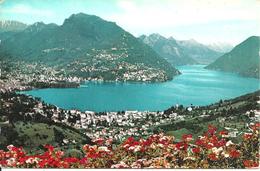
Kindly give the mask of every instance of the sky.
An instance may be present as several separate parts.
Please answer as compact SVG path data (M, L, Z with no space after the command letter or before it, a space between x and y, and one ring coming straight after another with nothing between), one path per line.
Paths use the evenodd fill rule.
M121 27L135 36L139 36L143 34L148 35L154 33L158 33L166 37L174 37L175 39L182 40L194 39L202 43L208 44L215 43L227 43L235 45L253 35L260 35L260 0L0 0L0 20L15 20L30 24L40 21L47 23L55 23L61 25L66 18L75 13L83 12L83 13L96 15L106 20L114 21Z

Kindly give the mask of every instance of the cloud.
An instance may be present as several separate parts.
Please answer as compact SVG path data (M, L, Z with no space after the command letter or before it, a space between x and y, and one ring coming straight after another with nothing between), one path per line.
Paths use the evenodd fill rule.
M167 28L173 28L181 26L191 26L195 24L203 24L212 22L229 21L239 20L242 21L258 21L259 17L259 4L254 0L219 0L217 1L207 0L143 0L143 1L137 0L117 0L117 5L121 10L121 15L116 14L105 17L110 20L117 21L118 25L124 26L133 32L136 30L140 30L140 28L152 28L153 30Z
M66 18L73 13L83 12L91 14L97 15L107 20L116 22L120 26L136 36L143 34L150 34L156 32L161 34L167 37L172 36L176 38L183 39L193 38L204 41L224 40L237 42L242 40L247 36L260 34L260 23L260 0L110 0L112 1L98 0L95 1L91 0L30 0L26 1L18 0L10 0L6 1L0 0L4 5L0 4L0 16L9 19L13 19L29 23L39 21L43 21L47 23L52 22L59 24Z
M10 8L2 9L2 12L6 13L15 14L24 14L28 15L45 16L52 16L54 15L52 11L43 9L35 9L29 6L21 4L18 4Z

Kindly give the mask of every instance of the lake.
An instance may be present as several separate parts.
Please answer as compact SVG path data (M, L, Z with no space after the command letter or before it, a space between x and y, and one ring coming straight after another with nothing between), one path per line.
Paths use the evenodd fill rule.
M182 74L167 82L161 83L132 83L128 82L124 83L110 82L87 82L78 88L69 88L59 89L55 88L34 90L21 92L21 93L34 96L35 97L39 97L46 102L65 109L77 109L83 111L89 110L98 112L103 111L141 110L140 111L148 110L151 111L163 110L177 104L183 104L184 106L195 105L206 105L217 102L221 99L228 99L242 95L259 89L259 79L242 77L235 74L215 71L204 69L202 65L192 65L190 66L183 66L177 67L182 73Z

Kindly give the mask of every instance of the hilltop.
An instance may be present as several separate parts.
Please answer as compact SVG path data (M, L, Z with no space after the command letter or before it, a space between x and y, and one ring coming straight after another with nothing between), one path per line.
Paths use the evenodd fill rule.
M124 30L115 23L104 20L97 16L81 13L74 14L65 20L61 26L54 24L46 24L39 22L30 25L23 30L6 37L2 37L0 48L0 54L3 56L9 56L13 61L35 62L39 62L47 66L57 67L58 70L63 70L69 75L87 79L116 80L151 81L163 81L168 80L179 74L179 71L170 65L167 61L162 58L148 46L140 42L132 35Z
M220 70L220 71L231 72L239 74L243 76L245 76L259 78L259 72L260 72L259 68L260 60L259 53L260 41L260 37L258 36L252 36L247 39L233 48L231 51L218 58L216 61L206 66L207 69Z
M212 62L218 57L222 54L222 53L211 49L205 45L202 44L192 39L190 40L175 40L173 37L167 38L164 37L159 34L152 34L148 36L144 35L143 35L139 37L139 40L150 46L152 48L162 57L165 59L174 66L179 65L201 64L208 64Z
M0 32L16 31L21 31L25 29L28 25L18 21L8 20L2 20L4 21L0 21Z

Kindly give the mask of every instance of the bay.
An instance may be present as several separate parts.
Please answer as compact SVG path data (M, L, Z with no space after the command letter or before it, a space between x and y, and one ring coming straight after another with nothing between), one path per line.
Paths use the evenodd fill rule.
M206 105L217 102L221 99L223 100L233 98L248 93L259 90L259 79L243 77L236 74L209 70L203 68L203 65L192 65L188 66L182 66L176 67L183 73L169 82L155 83L111 82L87 82L83 84L78 88L59 88L39 89L20 92L21 93L41 98L44 101L48 103L53 104L64 109L77 109L83 111L93 111L97 112L131 110L147 111L145 110L153 111L164 110L176 104L181 104L185 106L194 105Z

